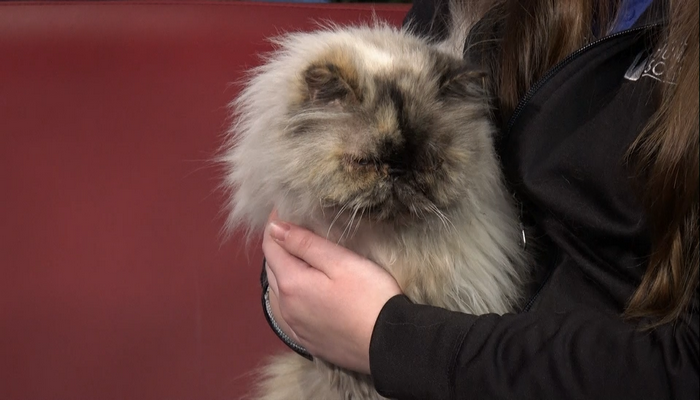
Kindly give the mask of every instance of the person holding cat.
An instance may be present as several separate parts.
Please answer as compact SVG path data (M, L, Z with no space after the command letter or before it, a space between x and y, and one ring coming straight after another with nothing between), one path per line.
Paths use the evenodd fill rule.
M284 332L313 355L345 368L371 375L377 391L384 396L398 399L507 398L565 399L572 398L664 398L695 399L700 395L700 318L698 218L698 1L681 0L530 0L485 1L483 18L471 31L465 47L466 57L489 72L495 120L500 132L496 145L509 186L521 205L528 245L534 241L537 265L532 292L519 313L472 315L411 303L390 275L377 265L298 226L271 217L263 241L273 316ZM406 19L417 33L438 39L445 34L451 4L441 0L416 0Z

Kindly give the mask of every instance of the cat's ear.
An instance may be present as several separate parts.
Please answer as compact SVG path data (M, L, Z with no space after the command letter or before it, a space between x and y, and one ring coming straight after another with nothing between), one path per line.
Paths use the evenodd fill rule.
M446 70L440 77L439 86L439 92L441 97L447 98L466 99L471 98L484 99L488 94L488 77L485 71L465 66L458 67L460 68Z
M360 99L359 92L359 88L357 75L351 67L329 62L328 63L314 64L307 68L304 73L304 78L308 92L308 101L319 104L326 104L336 102L346 103L358 101Z

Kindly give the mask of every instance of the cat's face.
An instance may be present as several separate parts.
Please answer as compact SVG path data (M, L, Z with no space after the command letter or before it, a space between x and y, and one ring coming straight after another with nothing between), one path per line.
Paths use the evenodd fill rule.
M421 69L398 66L377 69L365 68L350 55L332 51L324 57L310 63L299 80L299 96L290 107L289 116L282 140L290 158L282 168L288 168L288 189L302 192L325 209L343 210L375 220L403 220L436 215L469 196L470 182L477 170L485 153L491 154L491 127L489 123L487 102L483 90L483 74L467 68L461 62L436 53L430 54L431 68Z

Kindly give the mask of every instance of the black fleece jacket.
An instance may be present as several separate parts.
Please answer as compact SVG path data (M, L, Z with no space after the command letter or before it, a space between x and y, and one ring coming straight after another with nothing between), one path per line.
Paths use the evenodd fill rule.
M629 322L620 316L644 273L650 249L649 231L630 173L623 161L627 150L655 109L653 87L664 77L654 37L659 27L648 14L633 28L586 46L554 68L524 97L513 116L501 122L498 150L509 185L522 204L529 238L538 246L538 278L530 300L518 314L472 316L429 306L412 304L405 296L395 296L383 308L376 323L370 347L370 363L374 382L381 395L399 399L699 399L699 306L697 293L688 313L675 323L648 330L639 329L645 321ZM420 33L434 37L442 35L447 8L444 1L416 0L408 17Z

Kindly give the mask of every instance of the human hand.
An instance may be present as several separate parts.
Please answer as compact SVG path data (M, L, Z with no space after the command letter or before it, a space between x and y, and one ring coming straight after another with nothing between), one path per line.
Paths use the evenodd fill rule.
M313 355L339 366L369 375L369 347L374 325L383 306L392 297L401 293L399 286L390 274L374 263L305 229L276 219L276 212L272 213L263 240L263 249L267 262L267 273L271 291L270 300L274 316L283 331Z

